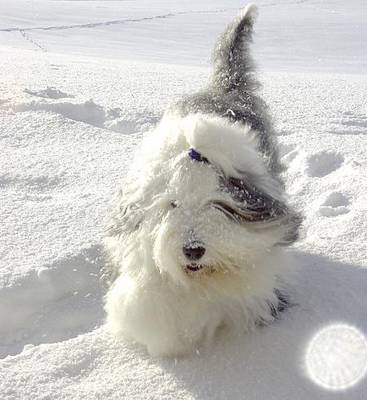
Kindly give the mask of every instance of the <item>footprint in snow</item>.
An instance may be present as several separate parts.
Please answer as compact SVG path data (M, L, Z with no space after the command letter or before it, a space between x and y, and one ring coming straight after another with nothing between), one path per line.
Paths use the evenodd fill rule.
M69 98L73 98L76 96L68 94L54 87L49 87L49 86L45 89L40 90L36 91L33 91L26 88L24 91L26 93L37 97L54 99Z
M45 175L36 175L26 174L22 175L18 174L5 174L0 176L0 186L5 187L10 186L14 186L24 188L28 190L42 191L56 189L54 188L59 187L62 182L62 174L53 176Z
M328 217L332 217L348 213L350 211L348 207L350 202L347 196L340 192L333 192L328 195L324 202L321 205L319 209L321 215Z
M353 126L358 127L367 128L367 116L362 114L354 114L351 112L345 112L344 114L345 118L341 121L342 124L346 126Z
M344 158L341 154L334 152L327 151L323 151L312 155L307 159L307 163L306 172L308 176L313 177L323 177L331 173L341 167L342 163L344 162Z
M351 111L347 111L342 114L342 119L339 118L333 121L335 125L335 129L328 132L335 133L341 135L352 135L367 134L367 116L363 114L358 114Z

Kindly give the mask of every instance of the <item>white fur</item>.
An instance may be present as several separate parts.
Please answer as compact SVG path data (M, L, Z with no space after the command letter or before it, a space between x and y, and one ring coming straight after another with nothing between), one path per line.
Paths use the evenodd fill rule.
M112 332L131 338L146 346L150 354L158 355L175 355L189 352L204 341L210 342L217 328L225 323L243 330L253 329L257 321L269 322L273 320L268 304L278 305L273 289L279 286L279 278L289 275L289 267L280 247L273 247L284 235L284 227L280 224L257 226L236 223L209 205L212 200L231 201L229 194L218 190L218 174L237 177L245 172L256 178L257 185L278 200L282 200L282 190L279 183L270 176L265 167L266 161L259 152L255 131L243 124L232 124L221 118L210 115L196 114L184 118L171 114L166 114L154 132L146 137L125 181L106 244L117 277L106 297L107 325ZM194 237L205 243L206 251L200 263L207 266L198 272L187 272L184 268L188 263L181 248ZM209 160L209 164L192 160L188 156L189 148L194 148ZM178 206L172 209L172 200Z

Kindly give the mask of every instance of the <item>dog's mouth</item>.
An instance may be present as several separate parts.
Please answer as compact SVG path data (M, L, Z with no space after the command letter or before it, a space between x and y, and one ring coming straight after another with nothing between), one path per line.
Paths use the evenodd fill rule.
M204 265L200 264L192 263L185 266L185 267L187 271L195 272L200 270L204 268Z

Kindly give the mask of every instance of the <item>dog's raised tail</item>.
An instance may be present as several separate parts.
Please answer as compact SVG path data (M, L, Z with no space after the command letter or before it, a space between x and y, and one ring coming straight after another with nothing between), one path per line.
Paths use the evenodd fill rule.
M256 84L253 80L251 74L254 70L254 64L250 55L249 46L252 40L253 27L257 14L257 8L255 4L250 4L243 8L237 18L230 24L226 30L220 37L215 47L213 55L214 71L211 84L218 90L228 92L235 90L244 91L253 89Z

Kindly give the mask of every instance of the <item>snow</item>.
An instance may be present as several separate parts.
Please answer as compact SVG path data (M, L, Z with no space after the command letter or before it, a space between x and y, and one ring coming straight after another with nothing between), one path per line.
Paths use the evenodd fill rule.
M242 0L218 0L182 1L162 0L84 1L18 0L0 2L0 42L8 45L41 51L93 56L103 58L113 58L189 65L208 66L209 54L218 35L246 2ZM367 69L367 55L365 50L367 3L360 0L353 0L346 2L339 0L259 0L257 4L261 7L257 28L255 49L256 59L270 70L293 71L314 71L347 73L358 73Z
M139 346L114 340L104 329L103 296L106 289L100 278L100 270L104 263L101 244L106 216L134 151L142 136L156 124L166 106L181 95L199 89L207 79L209 53L217 35L243 4L236 0L183 2L168 1L20 1L0 3L0 139L1 143L0 172L1 221L0 228L0 355L0 391L2 399L276 399L365 399L367 379L362 376L353 386L337 392L315 382L323 370L308 371L309 365L320 367L320 360L330 360L328 345L318 344L317 351L326 353L307 364L307 350L315 337L327 327L348 326L362 337L367 335L366 287L367 283L366 256L367 167L366 144L367 122L367 86L365 41L367 37L366 6L364 1L259 1L260 15L254 47L265 97L275 118L283 161L288 167L285 177L291 200L306 215L301 240L290 250L298 270L292 290L295 305L276 323L249 335L237 337L226 331L221 332L213 346L188 357L175 360L152 358ZM361 357L348 358L352 371L359 368Z

